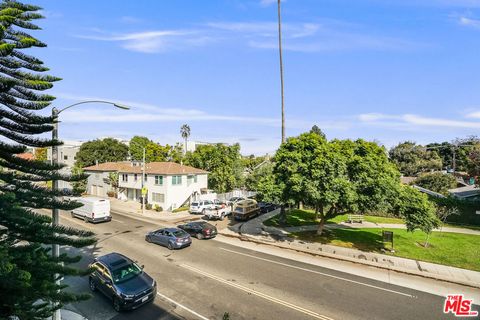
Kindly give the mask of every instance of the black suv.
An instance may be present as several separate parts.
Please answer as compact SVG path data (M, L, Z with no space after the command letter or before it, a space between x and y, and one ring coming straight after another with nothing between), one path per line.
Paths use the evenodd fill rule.
M143 267L138 266L135 262L123 255L118 253L110 253L103 256L97 257L90 266L94 270L89 277L89 286L92 291L99 290L113 301L113 306L116 311L135 309L146 303L154 300L157 293L156 282L148 274L143 271Z

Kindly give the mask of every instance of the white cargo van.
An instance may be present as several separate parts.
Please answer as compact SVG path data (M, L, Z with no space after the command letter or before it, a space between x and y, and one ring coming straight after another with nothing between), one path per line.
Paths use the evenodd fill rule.
M111 220L110 207L110 200L97 197L82 197L74 200L83 204L83 206L75 209L71 211L72 217L76 217L84 219L85 222L91 222L93 223Z

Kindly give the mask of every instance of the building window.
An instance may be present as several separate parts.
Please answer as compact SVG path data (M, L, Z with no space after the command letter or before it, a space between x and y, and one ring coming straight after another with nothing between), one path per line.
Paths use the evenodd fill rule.
M155 202L160 203L164 203L165 201L165 195L160 193L152 193L152 201Z
M127 182L128 180L128 174L122 174L122 180L123 182Z
M64 160L68 160L68 156L66 154L64 157Z
M134 175L134 181L137 181L138 179L138 177L136 173Z
M155 185L163 185L163 176L160 176L156 175L155 178Z
M182 183L182 176L172 176L172 185L181 185Z
M144 182L147 182L147 174L145 174L144 177Z

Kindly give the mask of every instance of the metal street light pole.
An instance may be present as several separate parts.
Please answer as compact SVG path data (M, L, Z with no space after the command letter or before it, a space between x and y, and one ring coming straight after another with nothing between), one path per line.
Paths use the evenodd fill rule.
M144 146L143 150L143 154L142 169L142 206L142 213L144 216L145 212L145 200L146 194L144 194L145 181L145 153L146 151Z
M77 105L91 103L100 103L109 104L121 109L127 110L131 108L130 107L119 104L107 101L99 100L89 100L76 103L59 110L56 107L52 108L53 127L52 134L52 141L58 141L58 117L60 113L68 109ZM52 208L52 225L55 226L59 225L59 208ZM52 146L52 165L59 165L58 152L58 146ZM58 258L59 256L60 247L59 244L52 244L52 258ZM52 320L61 320L61 315L60 310L56 310L52 316ZM52 190L57 192L59 180L52 180ZM58 279L59 274L55 274L55 284L60 286L60 279Z

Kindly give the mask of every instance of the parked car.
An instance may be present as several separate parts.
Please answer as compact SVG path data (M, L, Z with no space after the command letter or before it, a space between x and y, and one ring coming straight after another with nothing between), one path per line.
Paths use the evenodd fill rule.
M156 281L143 271L143 265L142 267L124 255L117 253L109 253L109 254L98 257L90 265L93 270L89 277L89 284L91 291L100 291L112 300L114 309L119 312L123 310L135 309L155 299L157 292Z
M258 205L260 209L260 213L267 213L271 211L275 210L276 206L272 203L264 202L258 202Z
M195 201L191 203L189 210L190 213L193 214L205 214L207 209L214 209L215 207L215 203L214 205L213 201L207 200L198 200L200 201Z
M181 225L177 227L183 230L192 236L193 236L199 239L207 239L215 237L217 235L217 231L216 227L204 221L200 221L196 222L191 222Z
M210 209L206 211L205 216L208 220L222 220L226 217L231 214L231 210L230 206L228 206L224 205L220 207L215 209Z
M72 199L82 204L82 206L71 211L71 216L80 218L87 222L97 223L98 222L110 221L112 219L110 211L110 200L97 197L84 197L82 198L76 198Z
M233 213L235 220L246 221L250 219L259 215L260 211L260 209L256 201L251 199L245 199L247 200L242 200L237 203Z
M176 228L165 228L150 232L149 232L144 239L148 242L159 244L166 247L171 250L175 249L179 249L190 245L192 241L190 235L184 231L180 229Z

